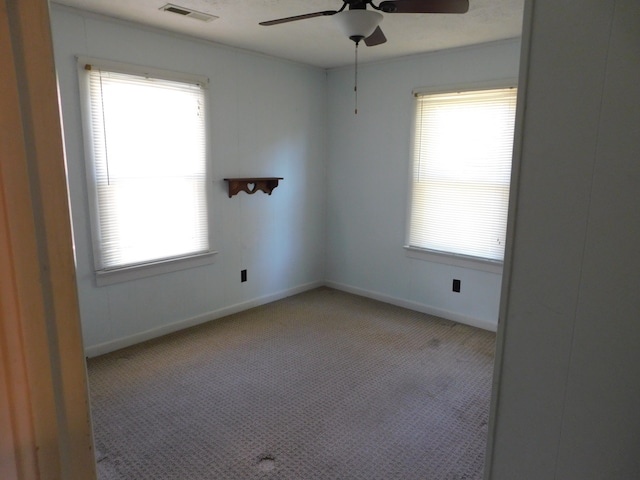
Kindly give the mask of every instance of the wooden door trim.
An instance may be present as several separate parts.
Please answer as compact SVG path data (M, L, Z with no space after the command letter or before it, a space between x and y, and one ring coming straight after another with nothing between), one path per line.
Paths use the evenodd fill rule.
M75 269L57 89L47 0L0 0L0 136L0 254L2 261L0 272L0 406L3 425L7 422L9 435L2 435L0 477L8 479L94 479L95 473L87 387L75 277Z

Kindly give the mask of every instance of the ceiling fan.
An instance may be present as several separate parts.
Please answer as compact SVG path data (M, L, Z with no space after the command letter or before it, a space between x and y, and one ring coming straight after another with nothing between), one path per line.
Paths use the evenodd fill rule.
M370 0L343 0L343 4L339 10L329 10L316 12L261 22L259 24L265 26L269 26L323 16L335 16L340 26L350 39L358 44L362 39L367 46L375 46L386 42L387 40L379 25L383 17L379 12L390 13L466 13L469 8L469 0L385 0L376 5ZM368 10L366 6L370 6L372 10Z

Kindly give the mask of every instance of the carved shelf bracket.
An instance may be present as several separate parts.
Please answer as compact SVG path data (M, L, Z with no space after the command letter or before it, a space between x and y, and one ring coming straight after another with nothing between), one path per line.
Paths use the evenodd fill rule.
M248 194L252 194L259 190L270 195L274 189L278 186L280 180L284 179L281 177L253 177L251 178L225 178L224 180L228 182L228 194L230 198L242 191L246 192Z

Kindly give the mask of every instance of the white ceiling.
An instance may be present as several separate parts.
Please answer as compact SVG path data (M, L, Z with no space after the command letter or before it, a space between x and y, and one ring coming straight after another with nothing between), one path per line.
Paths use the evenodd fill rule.
M354 44L340 33L331 15L272 26L259 26L258 22L326 10L338 10L342 4L342 0L52 0L56 3L193 36L224 44L324 68L338 67L351 64L354 59ZM470 11L465 14L385 14L380 26L387 37L386 43L372 47L360 46L358 53L360 63L516 37L520 37L524 0L470 0ZM159 10L168 3L220 17L210 22L204 22Z

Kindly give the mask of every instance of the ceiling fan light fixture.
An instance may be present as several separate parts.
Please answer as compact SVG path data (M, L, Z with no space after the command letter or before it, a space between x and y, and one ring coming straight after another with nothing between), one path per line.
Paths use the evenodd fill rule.
M369 37L375 30L382 20L383 15L375 11L360 9L344 10L334 15L334 17L339 26L347 36L356 43L365 38Z

